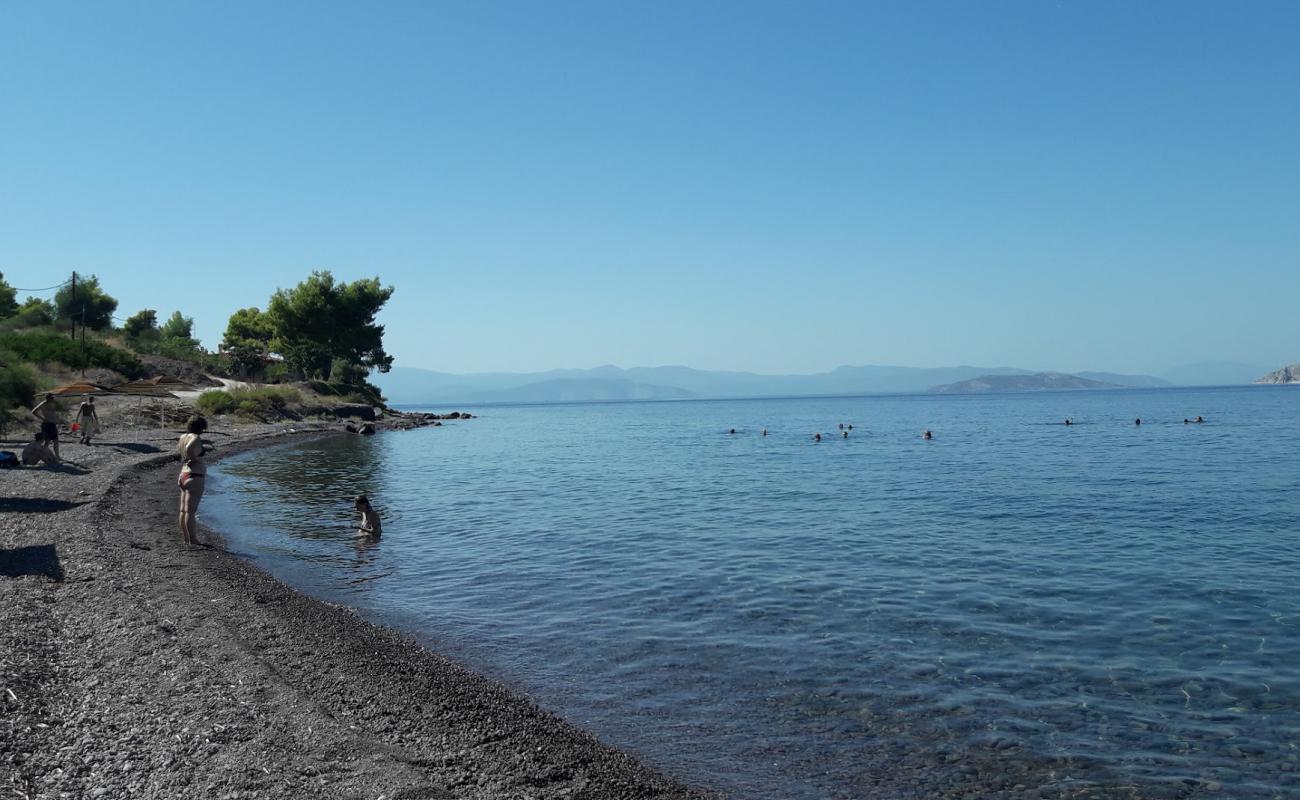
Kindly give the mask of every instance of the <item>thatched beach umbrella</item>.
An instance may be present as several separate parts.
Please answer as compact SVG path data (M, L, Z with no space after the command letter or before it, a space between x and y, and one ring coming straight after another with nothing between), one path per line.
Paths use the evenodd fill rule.
M176 397L170 391L172 387L161 385L158 378L132 381L114 386L111 391L115 394L145 397Z
M47 394L53 394L57 396L78 395L106 395L112 393L113 390L100 385L84 381L80 381L67 384L47 390Z
M178 399L173 390L184 390L191 388L189 384L176 378L165 376L160 376L148 379L140 379L115 386L111 389L112 394L141 397L141 406L143 406L146 398L156 398L161 401L167 399ZM159 416L162 427L166 428L166 402L159 402Z

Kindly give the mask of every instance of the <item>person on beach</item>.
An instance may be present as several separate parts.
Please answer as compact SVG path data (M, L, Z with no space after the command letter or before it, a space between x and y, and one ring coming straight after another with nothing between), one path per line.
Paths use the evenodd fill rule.
M78 408L75 419L79 427L80 436L79 440L81 444L87 445L91 444L91 437L99 433L99 420L92 396L88 395Z
M362 494L355 497L355 507L361 516L357 532L357 536L377 538L382 534L382 526L378 513L371 504L366 495Z
M50 465L61 463L60 459L45 443L44 434L37 432L33 441L24 446L21 455L21 460L24 466L36 466L41 464Z
M56 456L61 456L59 445L59 424L61 420L61 413L53 394L47 393L42 401L32 409L32 415L41 422L41 432L47 445L52 448Z
M177 480L180 492L179 526L183 543L191 545L197 544L196 531L196 512L204 491L206 468L203 458L206 451L200 435L207 430L207 421L201 416L194 416L187 423L187 432L180 437L177 447L183 464Z

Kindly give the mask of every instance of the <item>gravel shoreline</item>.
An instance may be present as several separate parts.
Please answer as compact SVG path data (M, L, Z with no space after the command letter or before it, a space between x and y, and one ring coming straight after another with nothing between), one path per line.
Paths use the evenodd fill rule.
M0 730L0 796L28 798L384 798L703 798L717 795L684 786L543 710L521 695L337 606L309 599L219 548L184 548L176 531L175 432L135 430L104 436L91 447L65 442L62 453L81 467L0 471ZM221 454L339 429L337 424L245 426L230 434L210 433ZM22 445L8 439L0 448L18 450Z

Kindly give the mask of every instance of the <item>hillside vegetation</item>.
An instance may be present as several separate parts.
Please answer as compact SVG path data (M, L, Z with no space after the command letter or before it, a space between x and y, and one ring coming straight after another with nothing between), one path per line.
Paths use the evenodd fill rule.
M315 272L296 287L276 290L263 313L257 306L240 309L230 317L225 335L214 353L193 337L193 319L178 309L160 323L156 309L143 309L124 319L116 316L118 304L94 276L74 275L55 288L52 299L31 296L19 304L15 290L0 273L0 424L11 417L15 409L30 407L38 394L77 374L110 384L166 373L199 382L207 375L276 384L297 384L303 388L283 387L205 393L202 407L213 413L233 413L262 418L301 403L314 408L321 397L335 403L364 403L382 405L382 396L368 380L372 370L388 371L394 359L383 350L383 327L374 320L394 290L375 278L338 283L329 272Z

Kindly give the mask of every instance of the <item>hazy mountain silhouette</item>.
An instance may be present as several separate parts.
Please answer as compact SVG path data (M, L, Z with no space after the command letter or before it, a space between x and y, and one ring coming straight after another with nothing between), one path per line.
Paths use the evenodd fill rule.
M651 400L697 398L724 398L926 392L933 386L993 375L1032 375L1038 371L1015 368L966 366L931 368L884 366L844 366L825 373L801 375L762 375L758 373L699 370L682 366L625 369L608 365L590 369L567 369L533 373L482 373L461 375L403 367L372 377L391 403L417 405L444 403L528 402L568 402L606 400ZM1130 386L1159 386L1165 382L1151 376L1128 376L1109 373L1080 373L1081 378Z
M1119 384L1095 380L1074 375L1056 372L1041 372L1028 375L986 375L971 379L932 387L930 392L947 394L968 393L987 393L1042 390L1081 389L1109 389L1126 388Z

